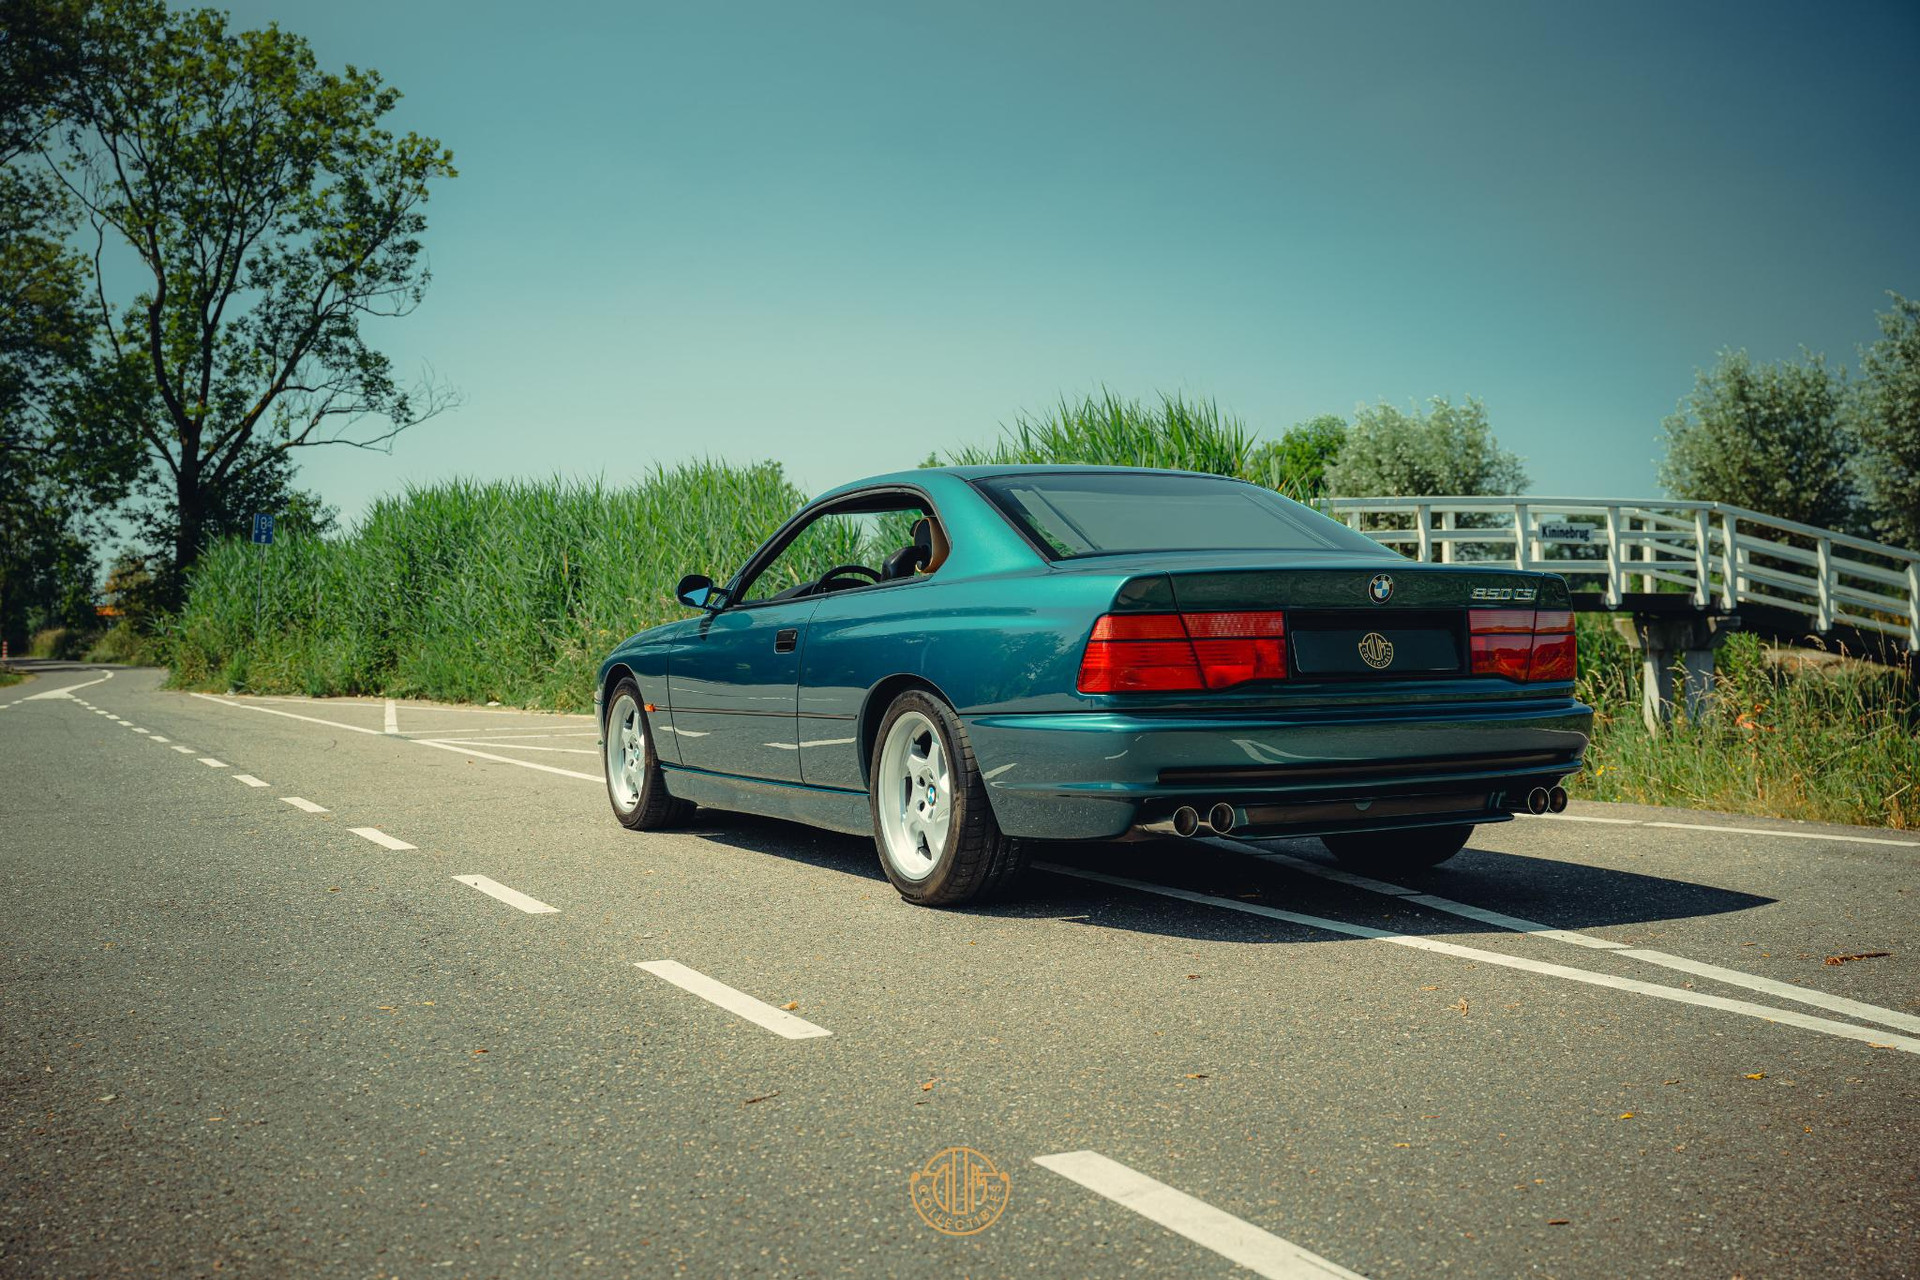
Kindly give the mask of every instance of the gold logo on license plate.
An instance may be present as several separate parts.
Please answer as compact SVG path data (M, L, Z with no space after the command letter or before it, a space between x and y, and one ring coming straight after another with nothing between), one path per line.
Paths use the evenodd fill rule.
M1368 632L1358 643L1358 652L1363 661L1374 669L1385 669L1392 663L1394 655L1394 645L1378 632Z

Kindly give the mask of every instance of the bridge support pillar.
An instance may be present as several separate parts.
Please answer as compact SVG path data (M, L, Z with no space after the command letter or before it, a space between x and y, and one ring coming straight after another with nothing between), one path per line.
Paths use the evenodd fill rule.
M1642 659L1642 714L1650 733L1657 734L1672 721L1677 683L1679 687L1679 700L1690 720L1699 717L1713 688L1716 650L1724 644L1728 635L1739 628L1739 616L1704 615L1684 617L1639 614L1615 620L1619 631L1640 651Z

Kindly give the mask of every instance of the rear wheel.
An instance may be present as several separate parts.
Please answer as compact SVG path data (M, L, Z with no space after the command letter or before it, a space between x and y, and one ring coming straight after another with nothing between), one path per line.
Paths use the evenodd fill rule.
M962 725L945 704L926 692L911 689L893 701L879 727L871 763L870 801L877 847L885 874L904 899L922 905L954 905L1003 892L1017 877L1027 857L1021 842L1002 834L996 822Z
M652 830L682 823L695 807L689 802L669 795L637 684L629 678L621 680L614 689L604 726L605 746L603 761L608 796L617 819L630 830Z
M1465 844L1474 829L1472 825L1453 826L1329 835L1321 837L1323 843L1340 862L1356 869L1383 872L1424 869L1440 864L1458 852Z

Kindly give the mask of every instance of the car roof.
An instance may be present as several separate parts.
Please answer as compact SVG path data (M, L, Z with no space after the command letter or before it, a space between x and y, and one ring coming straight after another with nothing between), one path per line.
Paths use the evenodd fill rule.
M1005 476L1047 474L1132 474L1162 476L1175 475L1214 480L1235 479L1212 473L1173 469L1079 464L1036 464L989 463L952 466L927 467L870 477L838 486L818 496L815 501L866 488L893 485L925 486L932 477L950 477L963 482Z

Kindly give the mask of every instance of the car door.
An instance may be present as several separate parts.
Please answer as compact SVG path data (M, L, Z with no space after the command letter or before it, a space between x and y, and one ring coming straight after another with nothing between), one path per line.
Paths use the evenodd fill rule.
M797 782L801 779L795 726L801 638L820 598L737 605L708 615L675 645L670 664L669 691L673 728L682 764L715 772L758 779Z

